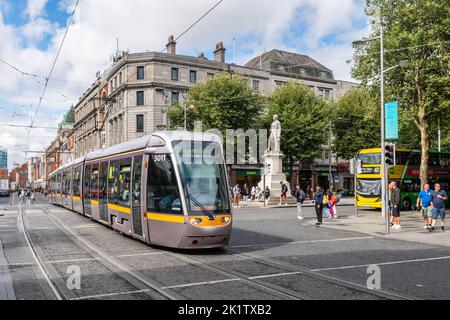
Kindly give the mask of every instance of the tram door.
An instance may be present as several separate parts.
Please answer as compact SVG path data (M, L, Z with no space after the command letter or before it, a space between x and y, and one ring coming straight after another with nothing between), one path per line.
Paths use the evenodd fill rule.
M133 232L136 236L143 237L142 221L141 208L141 192L142 170L142 155L138 156L135 156L133 160L132 173L132 218Z
M99 169L99 210L100 220L104 222L108 222L107 196L107 189L108 167L108 161L101 163Z
M83 197L84 213L85 215L90 217L92 216L91 203L91 197L92 199L91 192L91 173L92 165L86 165L85 168L83 179Z

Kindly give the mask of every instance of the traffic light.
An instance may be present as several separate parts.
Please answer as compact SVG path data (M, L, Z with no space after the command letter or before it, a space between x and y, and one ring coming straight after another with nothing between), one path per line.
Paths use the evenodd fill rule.
M395 153L394 145L392 144L387 144L385 147L385 163L388 165L395 165L394 162L394 151Z

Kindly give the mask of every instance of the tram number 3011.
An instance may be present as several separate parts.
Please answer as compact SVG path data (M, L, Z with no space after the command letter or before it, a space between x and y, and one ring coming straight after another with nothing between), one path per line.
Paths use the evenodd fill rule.
M163 162L167 161L166 156L166 154L155 154L157 155L152 155L153 160L156 162Z

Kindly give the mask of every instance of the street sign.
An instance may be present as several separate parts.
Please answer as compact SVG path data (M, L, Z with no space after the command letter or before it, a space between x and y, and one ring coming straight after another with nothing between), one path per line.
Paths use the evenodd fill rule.
M394 101L385 104L385 129L386 127L385 134L385 140L391 141L398 140L398 101Z

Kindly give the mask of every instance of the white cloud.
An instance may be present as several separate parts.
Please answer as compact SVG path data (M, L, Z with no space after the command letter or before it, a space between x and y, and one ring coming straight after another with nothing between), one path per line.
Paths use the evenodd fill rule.
M355 28L352 23L364 16L362 0L328 0L324 1L304 0L256 0L250 1L226 0L177 42L178 53L204 53L211 56L218 41L223 41L228 48L227 57L232 60L232 39L236 38L237 62L243 64L259 53L261 43L263 49L279 48L308 54L334 71L336 78L350 79L349 68L344 59L352 55L351 40L359 38L368 28ZM47 118L59 118L78 98L95 78L96 71L103 70L110 64L109 57L116 49L116 38L119 38L119 49L134 52L149 50L156 51L164 49L168 36L172 34L176 37L212 6L218 0L198 0L194 1L176 0L157 1L139 0L96 0L92 1L80 1L73 24L70 29L53 75L53 79L65 79L73 82L50 81L46 95L39 113L42 118L38 124L55 127L58 122ZM45 78L49 71L65 30L65 26L60 26L49 20L45 10L46 0L29 0L26 9L27 23L19 27L4 24L3 15L8 11L6 6L0 7L0 57L27 72L42 76L41 78L25 77L16 112L33 116ZM3 100L10 108L15 106L21 74L0 63L0 108ZM23 144L27 134L26 130L1 127L0 143ZM34 129L30 138L30 144L36 149L41 149L48 145L55 131ZM59 0L58 5L61 11L71 13L75 0ZM11 114L6 114L7 123L30 124L26 117L11 118ZM325 36L338 33L337 43L330 45L322 43ZM18 159L23 160L23 152L10 153L10 164ZM51 40L45 49L40 49L39 42L46 36L50 36Z
M40 17L44 15L44 10L45 6L48 1L49 0L28 0L26 11L27 14L30 19L34 19Z

